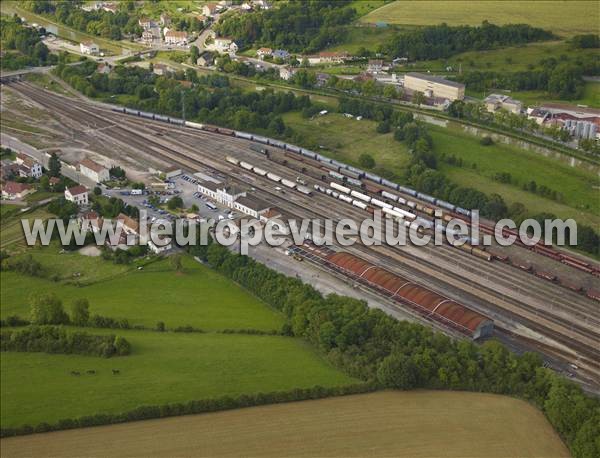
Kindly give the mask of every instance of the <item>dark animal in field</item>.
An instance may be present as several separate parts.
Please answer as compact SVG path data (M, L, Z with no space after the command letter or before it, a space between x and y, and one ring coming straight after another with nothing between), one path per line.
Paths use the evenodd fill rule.
M115 369L112 369L113 376L114 375L120 374L120 371Z
M96 371L94 370L87 370L86 373L91 375L95 375L96 373Z
M80 372L76 371L71 371L71 375L77 376L81 375Z

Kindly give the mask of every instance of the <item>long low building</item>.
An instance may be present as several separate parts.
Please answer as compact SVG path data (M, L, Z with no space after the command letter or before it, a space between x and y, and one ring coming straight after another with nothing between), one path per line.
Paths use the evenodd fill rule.
M465 86L464 84L448 80L440 77L414 72L408 72L404 78L404 87L410 90L422 92L428 97L443 98L451 101L458 100L463 100L465 95Z
M474 339L491 335L493 330L493 321L485 316L437 293L355 256L346 252L336 252L325 256L326 260L346 273L386 294L391 300L399 300L409 304L420 314L470 336Z

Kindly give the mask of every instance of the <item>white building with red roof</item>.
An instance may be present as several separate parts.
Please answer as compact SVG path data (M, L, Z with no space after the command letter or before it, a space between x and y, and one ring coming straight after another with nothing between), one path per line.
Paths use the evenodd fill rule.
M86 187L82 185L78 185L73 187L65 189L64 194L66 200L74 203L80 206L84 206L88 204L88 191Z

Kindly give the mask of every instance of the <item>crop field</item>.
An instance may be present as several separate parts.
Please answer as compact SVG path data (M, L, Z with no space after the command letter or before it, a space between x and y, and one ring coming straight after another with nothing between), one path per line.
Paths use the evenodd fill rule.
M379 8L364 16L360 20L364 22L386 22L391 24L412 25L430 25L444 22L450 25L479 25L485 20L495 24L524 23L550 30L557 34L565 36L586 33L597 33L600 20L600 13L596 2L572 0L566 1L523 1L517 2L489 0L491 1L472 2L465 0L440 1L420 0L398 1Z
M330 366L304 341L289 337L210 333L182 333L93 329L94 334L110 333L125 337L132 345L132 355L108 359L97 357L35 353L2 353L1 363L2 381L0 392L2 401L0 420L3 427L12 427L25 424L53 423L63 418L73 418L100 413L116 413L130 410L141 405L156 405L234 395L309 387L316 385L335 386L357 382ZM70 371L80 371L82 376L72 376ZM85 374L86 370L96 370L96 375ZM121 374L113 375L111 369L118 369ZM164 316L168 316L169 308L165 307Z
M163 321L168 328L188 325L205 330L242 329L250 328L264 331L279 330L284 322L282 316L224 277L189 258L184 258L184 269L182 273L175 272L166 261L155 262L138 271L136 266L118 265L100 258L85 256L75 252L61 254L55 246L30 250L43 266L48 278L59 274L59 281L42 278L34 278L13 272L1 272L0 307L2 317L17 315L27 318L29 310L28 302L31 295L37 293L55 292L68 310L73 299L86 298L90 303L91 313L118 319L127 318L131 323L153 328L158 321ZM75 281L85 282L87 286L76 286Z
M420 391L416 392L383 392L285 404L255 407L230 411L148 421L4 439L1 443L4 455L14 458L23 457L60 456L65 458L83 456L200 456L223 457L245 456L288 457L338 456L350 457L373 456L409 456L414 458L438 456L451 457L474 457L503 458L508 456L531 457L569 457L568 451L541 413L529 404L512 398L478 393Z
M14 205L4 204L0 206L2 210L0 224L0 248L12 252L19 251L26 247L25 239L23 233L21 222L21 218L28 218L31 222L35 219L40 219L44 220L52 216L43 208L39 208L20 215L20 210L16 210ZM17 207L20 209L25 207Z

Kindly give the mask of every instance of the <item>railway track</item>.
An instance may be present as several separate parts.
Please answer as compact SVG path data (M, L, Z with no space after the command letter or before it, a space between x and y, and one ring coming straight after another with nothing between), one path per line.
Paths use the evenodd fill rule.
M89 108L80 107L75 104L65 105L65 101L59 101L59 96L51 97L45 95L39 98L39 90L21 88L23 93L31 97L39 103L42 99L49 103L48 107L52 108L59 104L61 105L61 111L70 115L72 119L80 122L87 119L93 124L103 129L101 135L107 135L129 145L133 145L143 150L151 147L153 152L170 161L175 162L193 170L199 167L204 169L208 167L231 176L242 183L247 184L247 179L237 171L227 168L213 160L209 165L206 157L201 157L197 152L189 151L185 154L178 151L155 138L151 140L125 126L133 126L139 129L139 124L120 119L119 123L113 123L97 115L90 113ZM286 207L295 215L299 207L306 214L322 218L331 216L314 211L314 206L302 201L295 195L293 203L270 190L270 183L256 188L269 195L274 202L270 202L281 208ZM552 326L558 327L562 323L555 323L545 328L534 322L532 327L542 328L548 334L557 333L562 337L566 336L570 339L575 339L582 335L577 336L570 332L552 330ZM397 252L394 256L387 251L379 254L387 258L382 265L388 266L398 260L406 262L408 257L405 252L400 259ZM355 249L363 255L373 256L365 247ZM593 352L589 353L589 348L580 347L580 351L598 357L598 354ZM144 124L147 129L150 122L144 119ZM432 276L440 273L432 269ZM223 143L223 137L219 137L219 143ZM586 332L581 329L577 329L577 333ZM412 259L416 262L421 260ZM189 157L193 155L197 158ZM381 260L376 261L381 264ZM598 336L594 334L594 339Z

